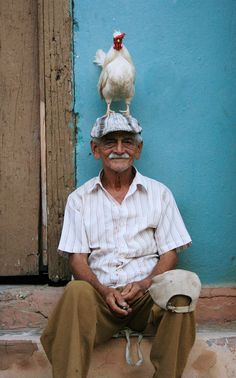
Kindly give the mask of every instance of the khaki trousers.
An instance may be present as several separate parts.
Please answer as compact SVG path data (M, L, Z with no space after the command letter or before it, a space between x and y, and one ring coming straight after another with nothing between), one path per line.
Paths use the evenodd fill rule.
M144 331L147 325L155 326L155 334L150 356L151 361L155 369L154 378L180 378L187 362L187 358L195 339L195 326L194 313L179 314L166 311L154 304L148 292L132 305L133 312L125 318L119 318L110 311L100 294L87 282L74 280L70 282L66 287L63 295L57 305L41 337L41 341L47 356L52 365L54 378L86 378L88 372L93 350L95 346L108 340L117 332L127 326L136 331ZM175 305L183 306L188 304L188 297L175 296Z

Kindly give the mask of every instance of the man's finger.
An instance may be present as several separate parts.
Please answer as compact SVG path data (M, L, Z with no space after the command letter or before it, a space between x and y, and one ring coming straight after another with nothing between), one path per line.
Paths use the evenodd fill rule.
M122 297L123 296L129 293L132 288L133 284L131 283L129 283L129 284L125 286L125 287L121 293Z
M124 298L119 298L119 295L114 295L113 293L113 295L108 297L107 299L107 303L111 309L113 311L119 314L125 316L126 314L127 316L130 311L128 311L129 307L129 305L122 299Z
M123 297L125 300L131 303L132 300L134 299L134 300L138 298L138 297L142 295L141 292L139 296L136 295L139 294L140 290L140 288L137 284L133 284L132 289L125 295Z
M116 301L116 302L119 307L123 309L127 309L129 306L128 304L120 294L120 292L118 295L118 293L114 296Z
M119 314L124 316L128 315L129 311L128 312L129 308L126 308L126 309L119 306L116 302L112 302L110 306L111 309L115 312Z
M134 293L136 293L139 289L136 284L133 284L129 291L127 291L124 295L125 297L129 297L134 295Z

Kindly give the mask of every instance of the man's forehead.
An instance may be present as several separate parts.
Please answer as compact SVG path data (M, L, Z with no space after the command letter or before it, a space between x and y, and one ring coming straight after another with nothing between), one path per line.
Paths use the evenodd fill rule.
M130 132L124 131L116 131L109 133L103 136L102 139L113 139L129 137L130 138L134 138L135 136L135 134Z

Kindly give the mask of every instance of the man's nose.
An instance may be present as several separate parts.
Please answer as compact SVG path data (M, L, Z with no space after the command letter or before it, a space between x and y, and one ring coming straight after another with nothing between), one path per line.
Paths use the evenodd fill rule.
M119 154L125 153L124 152L124 147L122 141L123 140L117 140L117 142L115 148L115 152Z

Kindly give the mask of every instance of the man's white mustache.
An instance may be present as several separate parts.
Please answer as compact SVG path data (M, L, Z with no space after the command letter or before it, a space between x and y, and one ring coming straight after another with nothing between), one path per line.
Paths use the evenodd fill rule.
M109 155L109 159L128 159L131 157L126 153L120 154L112 153Z

